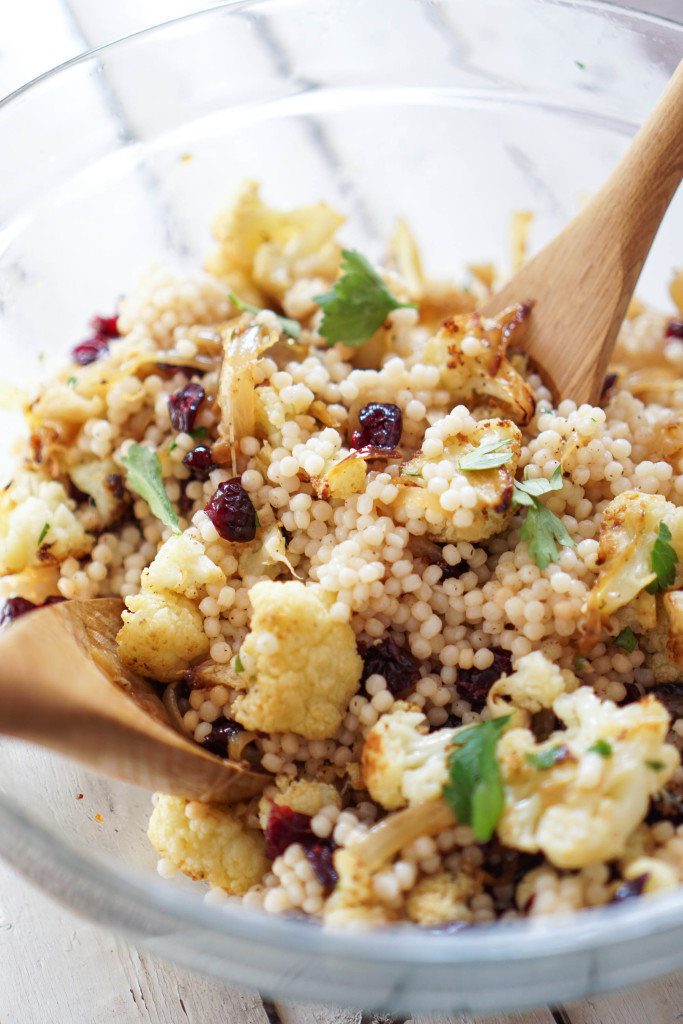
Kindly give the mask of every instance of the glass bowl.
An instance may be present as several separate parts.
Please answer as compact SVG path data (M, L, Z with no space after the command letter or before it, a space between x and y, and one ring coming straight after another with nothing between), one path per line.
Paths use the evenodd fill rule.
M210 245L209 223L225 192L245 178L259 179L268 202L285 206L323 199L348 215L343 241L378 259L397 216L406 219L421 246L428 272L458 278L467 263L493 259L506 271L510 214L533 209L532 248L537 249L559 229L606 176L651 107L683 52L683 27L608 4L559 0L382 0L255 0L228 4L145 31L71 61L9 97L0 107L0 329L4 374L26 389L59 365L94 313L107 314L150 261L185 270L199 266ZM74 909L123 933L156 954L234 985L290 999L395 1011L500 1011L574 998L651 978L683 965L683 892L559 918L501 924L450 935L398 928L375 933L335 933L304 922L206 905L200 885L159 879L145 833L150 795L126 784L109 781L31 746L10 740L0 743L0 852L18 871ZM663 223L639 288L642 297L661 307L683 225L680 196ZM3 437L16 424L4 412Z

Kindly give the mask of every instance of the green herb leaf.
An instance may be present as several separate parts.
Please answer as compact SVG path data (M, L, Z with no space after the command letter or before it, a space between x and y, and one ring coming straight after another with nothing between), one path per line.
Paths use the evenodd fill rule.
M161 464L157 453L144 446L135 443L130 446L127 455L121 458L126 471L128 486L148 503L151 512L166 525L170 526L177 534L181 533L178 523L178 518L163 485Z
M207 429L205 426L201 426L188 431L189 435L194 439L202 439L206 437L207 433Z
M537 753L526 753L525 758L526 762L538 770L548 770L557 764L567 760L571 757L571 753L567 747L561 743L551 748L546 749Z
M235 672L239 674L245 671L240 657L239 652L235 656Z
M257 512L254 513L255 521L255 525L258 529L261 526L258 514Z
M544 569L552 562L556 562L559 556L557 544L568 547L576 545L562 521L539 501L533 506L529 508L520 533L521 539L527 541L530 555L534 558L539 568Z
M43 526L38 539L38 546L40 546L45 538L50 528L50 524L46 522Z
M400 472L402 476L415 477L422 477L421 471L410 471L402 469Z
M631 628L627 626L614 638L612 642L613 644L622 648L629 652L634 652L638 642L636 636Z
M464 455L459 461L459 469L466 471L477 471L500 467L509 461L514 454L510 450L503 452L499 450L513 442L511 438L505 439L481 444L476 448Z
M585 68L585 64L581 61L575 60L574 62L577 67L582 70L586 69Z
M71 376L67 378L66 384L71 387L75 386L77 379L75 376Z
M603 739L597 739L588 749L588 751L597 753L604 758L610 757L612 754L612 747L610 743Z
M346 346L361 347L382 325L391 311L400 308L415 308L415 304L405 303L397 301L364 256L355 250L342 250L342 275L331 291L315 297L314 301L325 311L319 332L330 346L342 341Z
M543 478L515 481L513 487L513 502L527 507L527 513L520 533L521 539L527 541L530 554L541 569L545 569L550 563L557 561L559 554L557 545L571 547L576 545L562 521L539 500L540 495L561 489L563 484L561 468L559 464L554 471L550 480Z
M554 471L550 480L543 477L532 479L515 480L513 487L513 501L520 505L533 506L537 498L546 493L561 490L563 485L561 467L559 464Z
M456 736L448 761L449 780L444 787L443 796L460 823L471 825L475 838L481 841L489 841L502 812L504 803L504 794L499 765L495 754L497 742L512 716L505 716L471 726Z
M299 322L290 318L274 314L283 332L295 339L299 337L302 328ZM262 311L259 308L236 297L233 292L228 291L228 297L233 305L238 308L256 315Z
M657 574L657 579L652 581L646 588L647 592L654 594L669 587L674 583L676 572L675 566L679 560L675 550L671 545L672 534L666 523L662 521L659 525L657 538L650 553L650 569Z
M178 447L178 443L174 441L169 444L169 450L168 448L169 453L170 453Z
M586 658L584 656L577 654L574 659L573 668L575 674L580 674L585 670L588 663Z
M647 759L645 763L647 767L656 772L659 772L665 769L666 765L662 762L658 760L651 760Z

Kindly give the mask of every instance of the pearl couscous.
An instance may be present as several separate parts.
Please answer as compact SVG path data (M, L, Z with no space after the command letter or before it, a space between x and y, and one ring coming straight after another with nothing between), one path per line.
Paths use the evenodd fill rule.
M599 406L554 402L521 353L530 303L484 321L475 310L494 286L491 268L473 268L469 288L435 285L424 277L414 245L402 226L380 271L336 240L343 218L322 203L286 212L267 207L251 182L215 219L216 246L203 273L184 280L155 268L121 301L116 317L94 319L92 336L74 348L72 362L27 408L30 437L16 473L0 498L0 572L6 576L5 621L53 600L120 596L126 604L118 640L121 660L157 684L173 726L218 756L231 757L273 777L259 799L225 808L157 793L148 832L164 878L180 871L209 884L206 898L355 928L407 921L438 929L587 908L671 888L683 881L683 515L683 276L671 285L677 313L659 316L631 303Z

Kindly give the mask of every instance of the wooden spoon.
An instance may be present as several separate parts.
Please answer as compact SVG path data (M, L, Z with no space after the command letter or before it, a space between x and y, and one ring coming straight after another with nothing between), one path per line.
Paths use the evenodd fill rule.
M480 309L485 316L494 316L511 303L533 301L534 306L522 344L556 398L571 398L578 403L599 401L609 359L635 285L658 228L683 175L683 61L612 175L577 217Z
M127 670L118 659L115 638L121 624L122 601L107 599L62 602L27 614L0 635L0 733L42 744L104 773L149 788L197 800L230 803L248 799L261 792L271 778L209 753L171 728L165 707L148 681Z

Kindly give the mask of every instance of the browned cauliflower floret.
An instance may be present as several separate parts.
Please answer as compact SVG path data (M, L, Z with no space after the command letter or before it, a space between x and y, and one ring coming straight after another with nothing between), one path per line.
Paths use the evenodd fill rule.
M311 816L316 815L323 807L331 805L341 808L341 798L338 791L330 784L304 779L293 781L287 776L281 776L277 778L274 786L265 791L259 803L259 819L263 830L265 830L273 803L287 807L293 811Z
M248 180L242 187L235 200L219 212L212 225L220 247L207 260L207 270L226 280L241 297L261 305L270 298L286 303L287 292L294 287L299 279L317 276L328 282L335 280L340 260L340 250L333 237L345 219L322 202L287 211L281 211L268 206L261 200L257 183Z
M447 763L448 751L459 729L440 729L430 734L425 716L419 711L395 710L382 716L369 732L363 748L362 757L363 780L372 798L386 809L391 810L410 804L438 799L448 778Z
M651 566L650 556L658 536L660 524L665 523L672 535L671 544L679 559L683 558L683 508L678 508L662 496L626 491L613 500L603 512L598 553L599 573L584 606L584 645L588 649L598 641L602 626L609 616L638 597L657 577ZM644 596L654 615L654 597L650 594Z
M160 795L149 823L148 836L155 849L184 873L196 880L204 880L233 894L241 894L260 881L270 868L264 854L264 839L258 831L247 827L241 819L235 807L229 809L213 805L204 805L202 816L188 818L186 811L188 801L176 796Z
M341 848L334 853L334 863L338 876L338 883L324 906L324 922L326 926L358 930L377 927L390 922L398 917L398 912L389 908L378 899L373 886L373 875L361 859L355 856L353 851Z
M127 610L123 614L123 626L117 637L120 658L135 671L163 682L174 681L193 662L205 656L211 646L203 627L203 620L198 607L208 585L224 585L225 574L206 554L197 530L192 527L183 534L171 536L162 545L152 563L142 574L140 594L126 597Z
M141 583L143 590L150 590L158 593L169 591L193 600L198 597L203 588L210 584L221 586L225 584L225 576L222 570L206 555L204 546L196 535L192 536L192 530L168 538L161 547L149 567L143 571Z
M393 504L394 515L400 520L417 519L426 522L428 535L442 542L475 541L483 540L505 529L513 512L513 483L521 448L521 432L510 420L491 419L476 422L464 406L458 406L447 416L426 431L422 449L409 462L402 466L398 495ZM510 460L497 468L469 471L460 468L461 458L481 446L509 442L494 453L501 455L510 453Z
M538 745L531 730L516 728L508 730L499 741L497 751L505 792L505 807L497 828L499 839L508 846L529 852L542 851L551 863L562 869L577 869L623 856L629 836L647 814L650 798L670 780L680 761L676 748L666 743L670 717L653 695L623 707L601 700L589 687L581 687L573 693L559 695L553 702L553 711L567 726Z
M497 410L521 426L528 424L534 415L535 402L532 390L506 357L506 350L509 342L529 315L529 306L516 305L507 309L493 319L485 319L477 312L451 317L444 322L438 332L426 343L422 358L425 363L439 367L442 386L448 390L453 398L471 406L478 404Z
M81 557L92 549L96 538L85 531L74 510L75 505L60 482L45 479L37 473L20 473L11 486L3 492L0 502L0 575L20 572L28 567L60 562L70 556Z
M192 601L182 595L166 591L159 593L149 590L143 590L138 594L126 598L127 611L123 612L123 625L117 637L120 658L128 667L142 675L154 678L162 682L169 682L178 678L190 663L206 655L211 644L203 629L203 619Z
M306 586L298 581L278 582L263 581L253 586L249 592L253 610L251 629L240 648L240 659L245 671L239 676L247 693L237 698L233 706L233 717L246 728L279 733L291 731L310 739L325 739L335 736L351 697L357 690L362 670L362 662L357 650L354 632L348 624L334 621L329 614L330 597L318 586Z
M482 887L473 874L462 872L455 876L446 871L441 871L436 874L423 878L408 895L406 902L406 911L409 918L424 927L435 927L456 921L471 922L474 916L468 906L468 901L481 892Z

